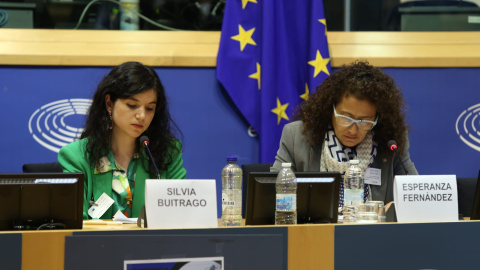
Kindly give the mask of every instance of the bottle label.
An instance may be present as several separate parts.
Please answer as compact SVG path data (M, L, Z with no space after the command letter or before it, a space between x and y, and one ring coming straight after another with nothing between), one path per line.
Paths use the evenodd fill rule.
M364 198L363 190L361 189L345 189L344 192L344 205L349 205L353 203L351 202L363 202L363 196Z
M225 210L226 207L234 207L235 205L235 201L231 200L230 196L226 193L222 193L222 211Z
M276 208L277 210L288 211L296 211L297 207L296 198L296 194L277 194L276 197Z

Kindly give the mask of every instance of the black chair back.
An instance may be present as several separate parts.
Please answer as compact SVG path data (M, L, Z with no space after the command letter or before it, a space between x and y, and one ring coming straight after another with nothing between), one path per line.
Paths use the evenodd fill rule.
M458 201L459 214L465 217L471 217L475 198L476 187L477 183L477 178L457 178Z
M24 164L22 168L23 172L26 173L46 173L63 172L63 170L59 162L51 162L49 163L32 163Z

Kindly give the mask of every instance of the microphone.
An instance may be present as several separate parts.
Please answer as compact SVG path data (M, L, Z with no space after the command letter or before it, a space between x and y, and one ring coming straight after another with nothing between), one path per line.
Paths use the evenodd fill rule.
M140 143L146 148L149 155L151 159L158 176L159 180L160 178L160 174L155 162L155 161L148 146L149 144L149 138L146 136L144 135L140 137Z
M395 140L392 140L388 141L388 146L390 150L394 152L394 156L396 152L396 151L398 147L397 148L397 144ZM399 157L400 162L406 174L407 175L408 175L408 171L407 171L401 158Z

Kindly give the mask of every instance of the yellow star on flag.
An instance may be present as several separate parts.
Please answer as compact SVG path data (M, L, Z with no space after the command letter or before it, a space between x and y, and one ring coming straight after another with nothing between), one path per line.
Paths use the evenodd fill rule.
M254 73L250 75L249 74L249 78L255 79L258 80L258 90L262 89L261 88L261 67L259 63L257 61L256 66L256 73Z
M327 34L327 30L326 19L319 19L318 21L324 25L325 27L325 36Z
M255 45L256 46L257 45L253 39L252 40L252 36L255 30L255 28L249 29L251 30L245 31L244 29L240 24L239 26L239 34L235 36L232 36L231 39L236 40L240 42L241 51L243 51L243 50L247 44Z
M277 96L277 107L271 110L273 113L277 114L277 125L279 125L281 120L281 118L283 118L287 120L289 120L288 116L287 116L286 112L285 112L289 104L290 103L281 104L279 99Z
M305 93L301 95L300 94L300 98L305 99L303 100L307 101L309 97L309 90L307 82L305 85Z
M317 50L316 55L316 59L314 60L309 61L308 64L314 67L315 67L314 75L313 78L314 78L322 71L326 73L328 75L330 75L327 67L328 62L329 64L330 58L323 59L319 51L320 50Z
M245 8L248 2L251 2L256 4L257 2L257 0L242 0L242 9L246 9Z

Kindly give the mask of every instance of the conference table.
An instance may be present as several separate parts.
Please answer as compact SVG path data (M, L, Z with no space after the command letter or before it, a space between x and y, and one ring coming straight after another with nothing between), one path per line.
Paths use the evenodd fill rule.
M49 269L123 269L125 260L155 260L169 258L192 258L223 257L223 269L336 269L478 269L477 257L480 250L480 223L476 221L459 221L440 223L391 223L369 224L314 224L279 226L253 226L183 229L155 229L139 228L134 224L112 225L86 225L80 230L8 231L0 232L0 259L1 269Z

